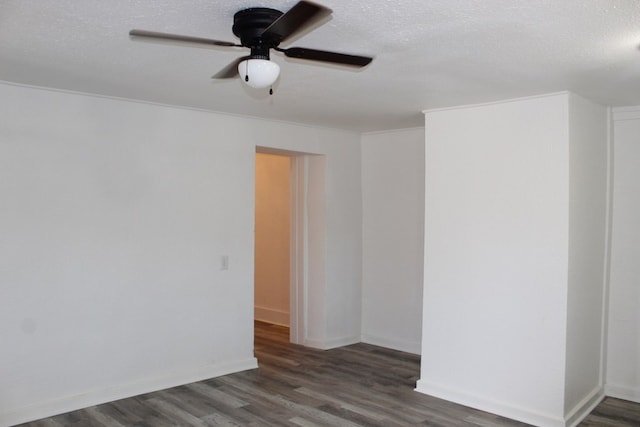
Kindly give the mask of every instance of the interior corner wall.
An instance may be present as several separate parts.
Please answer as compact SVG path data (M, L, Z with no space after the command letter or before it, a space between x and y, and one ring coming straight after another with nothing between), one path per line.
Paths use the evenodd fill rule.
M613 110L614 156L613 205L609 291L609 305L606 394L611 396L633 401L640 402L640 287L637 282L640 274L640 179L640 106L635 107L617 108Z
M326 209L326 259L322 272L326 281L323 297L311 302L326 314L326 323L318 327L327 343L360 338L361 256L360 135L356 133L223 115L200 111L4 84L0 84L0 198L4 206L0 211L0 341L4 349L0 362L0 425L10 425L108 401L257 366L253 353L253 293L254 161L256 145L325 156L326 191L323 202ZM229 270L221 270L221 255L229 255Z
M424 201L424 128L363 134L362 139L363 260L362 264L363 276L362 341L416 354L420 354L422 308Z
M421 377L417 385L418 391L536 425L564 426L564 394L569 234L569 117L568 94L564 93L492 104L425 112L426 153L424 283Z
M255 284L254 311L256 320L287 326L290 324L290 268L291 192L290 175L291 159L287 156L262 153L256 153L255 180Z
M574 418L583 418L604 396L603 359L605 343L605 269L608 198L608 143L608 109L574 94L570 94L569 101L569 245L567 326L565 396L565 417L570 425Z

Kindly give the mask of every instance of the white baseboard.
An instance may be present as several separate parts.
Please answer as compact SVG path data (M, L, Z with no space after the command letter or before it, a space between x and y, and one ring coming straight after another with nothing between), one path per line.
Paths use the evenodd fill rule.
M608 396L638 403L640 403L640 387L632 387L613 384L605 384L605 395Z
M494 414L537 426L552 427L565 427L565 420L561 417L556 417L549 414L538 413L538 412L504 402L495 401L482 396L473 395L457 390L455 390L422 380L418 380L417 385L415 390L422 393Z
M265 307L255 306L254 309L254 316L255 320L261 321L273 324L284 326L290 326L290 313L286 311L277 310Z
M414 354L419 355L421 354L421 342L417 342L398 340L390 338L366 334L362 334L361 341L365 343L378 346L392 349L400 351Z
M177 373L161 377L144 379L133 382L90 391L82 394L61 397L0 413L0 426L9 426L31 421L64 413L96 405L142 394L186 384L232 373L257 368L257 360L253 357L248 359L212 365L203 366L190 371Z
M571 427L577 426L583 419L587 417L592 410L603 400L605 396L603 387L599 386L595 388L570 411L565 416L565 425Z
M352 337L347 337L332 339L324 340L309 338L305 339L304 344L306 346L322 350L327 350L348 345L356 344L360 342L360 337L356 336Z

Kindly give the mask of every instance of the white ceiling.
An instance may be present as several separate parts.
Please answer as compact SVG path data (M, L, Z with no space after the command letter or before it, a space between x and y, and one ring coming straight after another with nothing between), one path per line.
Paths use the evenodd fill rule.
M272 95L245 87L239 79L215 81L209 77L247 50L239 48L198 48L131 41L127 31L134 28L237 41L231 30L234 12L249 7L272 7L286 12L297 0L1 0L0 5L0 79L4 81L198 108L228 113L362 131L371 131L423 125L421 110L569 90L606 105L640 105L640 0L319 0L334 11L330 20L282 47L296 46L375 56L374 62L359 71L290 59L274 52L271 57L281 65L281 75Z

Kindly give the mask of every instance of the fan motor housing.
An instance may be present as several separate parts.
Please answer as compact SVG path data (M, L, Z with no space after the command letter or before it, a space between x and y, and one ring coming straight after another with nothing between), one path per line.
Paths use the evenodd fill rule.
M273 39L266 40L262 37L263 31L284 13L275 9L265 8L248 8L235 13L232 30L235 35L240 38L242 45L252 49L252 56L255 53L260 54L264 54L263 50L265 50L268 57L268 49L277 46L281 40Z

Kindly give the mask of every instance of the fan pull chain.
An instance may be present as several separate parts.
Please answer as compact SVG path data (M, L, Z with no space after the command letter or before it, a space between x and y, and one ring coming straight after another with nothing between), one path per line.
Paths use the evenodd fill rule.
M271 85L269 92L270 95L273 95L273 89Z
M248 70L248 62L250 61L246 61L245 66L245 82L248 82L249 81Z

